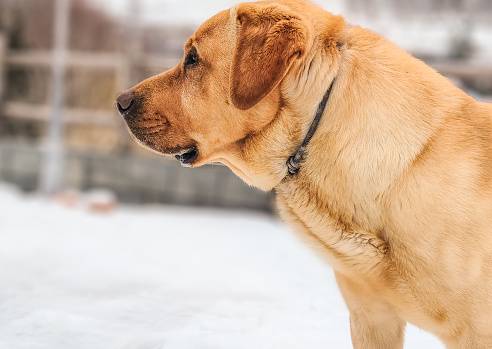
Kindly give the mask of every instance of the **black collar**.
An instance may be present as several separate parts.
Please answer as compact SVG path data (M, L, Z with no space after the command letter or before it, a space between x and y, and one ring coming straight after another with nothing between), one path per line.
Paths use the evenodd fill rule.
M288 173L291 177L292 176L298 173L307 146L317 128L322 115L325 109L328 100L330 96L335 79L331 83L329 88L324 95L322 100L319 104L313 121L301 145L298 149L295 154L289 157L287 161Z

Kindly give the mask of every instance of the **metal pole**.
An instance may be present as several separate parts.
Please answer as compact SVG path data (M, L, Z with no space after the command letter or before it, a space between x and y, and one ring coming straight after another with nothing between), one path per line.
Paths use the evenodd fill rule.
M66 66L67 46L69 31L69 22L70 0L56 0L55 6L54 37L53 65L52 72L52 112L48 136L45 147L44 161L41 176L41 190L46 195L51 195L62 187L64 165L63 164L64 153L63 146L63 120L64 90L66 71Z

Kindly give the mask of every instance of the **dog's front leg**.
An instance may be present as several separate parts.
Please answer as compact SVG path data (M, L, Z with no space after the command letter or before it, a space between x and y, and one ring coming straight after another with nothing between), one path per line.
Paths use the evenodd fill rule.
M389 313L382 309L375 313L373 309L369 310L360 308L350 311L350 320L351 336L354 349L403 349L403 344L405 323L393 313Z
M367 289L361 288L339 273L335 273L338 284L350 312L350 320L351 336L354 349L403 349L404 330L406 323L394 311L388 303L373 297L367 293Z

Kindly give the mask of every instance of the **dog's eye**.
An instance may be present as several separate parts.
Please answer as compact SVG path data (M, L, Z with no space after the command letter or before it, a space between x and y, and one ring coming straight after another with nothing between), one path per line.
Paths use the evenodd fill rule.
M184 63L185 68L190 68L196 66L199 62L199 58L197 53L195 49L193 49L189 51L185 58Z

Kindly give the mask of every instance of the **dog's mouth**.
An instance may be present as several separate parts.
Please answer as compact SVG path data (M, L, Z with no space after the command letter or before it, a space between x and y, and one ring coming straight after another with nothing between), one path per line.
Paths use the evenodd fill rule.
M147 149L156 154L163 156L169 157L173 157L179 161L182 165L188 167L192 165L197 159L199 155L199 151L196 145L185 147L163 148L159 147L151 140L143 138L138 134L132 132L131 128L129 128L129 133L134 140L141 146Z
M189 149L185 149L180 153L175 155L175 158L184 166L188 166L192 164L198 157L198 150L195 145L194 147L188 148Z

